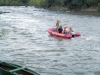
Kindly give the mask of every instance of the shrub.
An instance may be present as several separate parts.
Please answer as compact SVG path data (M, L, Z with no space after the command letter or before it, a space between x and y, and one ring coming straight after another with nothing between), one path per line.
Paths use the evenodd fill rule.
M100 3L98 3L98 12L100 12Z

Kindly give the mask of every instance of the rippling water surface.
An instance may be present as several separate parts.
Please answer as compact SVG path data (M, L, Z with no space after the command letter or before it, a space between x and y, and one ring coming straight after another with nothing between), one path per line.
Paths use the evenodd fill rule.
M31 7L23 7L25 6L17 7L12 7L3 6L5 7L0 7L0 12L6 12L4 13L0 13L0 60L13 63L22 65L32 69L33 70L41 74L42 75L100 75L100 16L95 16L87 14L87 15L83 13L81 14L79 13L75 14L67 12L52 11L44 9L42 9ZM70 39L64 39L50 36L47 31L48 28L51 27L55 27L55 24L57 19L58 19L62 22L59 23L64 27L65 25L73 27L73 30L76 31L80 32L82 36L81 37L77 37Z

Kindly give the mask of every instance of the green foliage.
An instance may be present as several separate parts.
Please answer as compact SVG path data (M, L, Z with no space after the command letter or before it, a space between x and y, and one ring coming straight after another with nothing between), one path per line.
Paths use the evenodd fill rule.
M0 5L4 6L2 5L4 5L4 0L0 0Z
M87 5L90 6L98 6L98 4L99 0L86 0Z
M28 3L28 5L40 7L45 7L46 5L46 0L29 0Z
M92 4L93 6L94 1L95 0L86 0L87 4L91 6Z
M98 3L98 7L100 8L100 3Z
M86 8L92 6L97 6L99 1L100 1L100 0L48 0L48 6L62 6L66 7L70 9L81 8Z
M0 0L0 5L2 6L6 5L4 6L13 6L16 5L14 6L18 5L22 5L22 2L19 0Z
M0 0L0 5L2 6L6 5L4 6L12 6L16 5L14 6L21 5L27 5L39 7L48 8L53 6L66 7L69 9L83 8L85 8L93 6L99 6L100 9L100 0Z
M98 12L100 12L100 3L98 3Z

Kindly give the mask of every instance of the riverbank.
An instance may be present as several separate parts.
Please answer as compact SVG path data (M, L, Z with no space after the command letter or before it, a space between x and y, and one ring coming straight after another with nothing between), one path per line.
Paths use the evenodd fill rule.
M60 7L56 6L52 6L47 9L52 10L58 11L56 10L63 11L70 11L65 7Z
M83 9L79 8L76 8L72 10L67 9L69 8L63 7L53 6L48 8L49 10L62 11L70 12L73 11L81 11L85 12L83 11L88 12L98 12L98 7L91 7Z
M94 12L98 12L98 7L88 7L90 8L82 9L80 10L82 11L86 11L89 12L87 11L91 12L93 11Z

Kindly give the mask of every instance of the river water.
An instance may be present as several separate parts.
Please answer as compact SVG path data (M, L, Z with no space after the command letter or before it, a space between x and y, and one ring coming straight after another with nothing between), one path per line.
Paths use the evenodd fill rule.
M22 7L6 6L1 6L0 8L0 12L4 12L2 13L0 13L0 60L17 64L22 65L31 69L37 72L42 75L100 75L100 28L100 13L99 15L95 13L96 14L82 13L80 12L76 13L53 11L32 7L28 7L20 6ZM50 36L47 31L47 29L51 27L55 27L55 23L58 18L61 22L60 23L63 27L67 25L72 27L74 31L77 31L81 33L81 36L70 39L64 39Z

